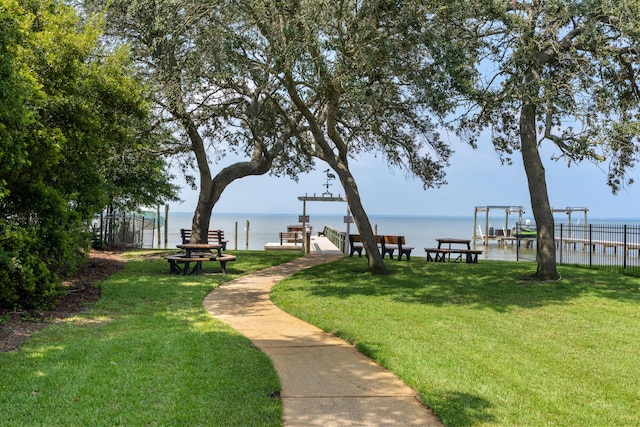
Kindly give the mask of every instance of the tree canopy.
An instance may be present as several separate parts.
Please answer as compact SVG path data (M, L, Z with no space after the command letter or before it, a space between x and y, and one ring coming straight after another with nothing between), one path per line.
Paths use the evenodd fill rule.
M192 3L187 1L123 1L110 2L92 1L85 2L91 10L104 9L108 20L110 35L132 45L132 54L139 72L153 89L156 114L164 119L175 134L181 136L176 144L166 147L165 153L177 159L190 181L196 183L190 172L194 168L198 176L199 199L195 210L192 229L192 239L197 242L206 238L212 211L223 191L235 180L251 175L274 174L288 174L296 179L298 173L311 167L310 157L300 154L296 147L303 136L298 131L300 115L286 110L278 101L278 93L274 91L272 79L260 69L250 68L239 62L234 52L234 37L221 31L216 23L222 21L220 9L215 5L206 4L206 9L198 9L202 14L193 13ZM218 167L218 161L229 153L241 154L245 159L224 167Z
M361 202L355 178L349 170L349 160L367 151L383 155L391 167L398 167L422 180L425 188L444 184L444 169L450 154L449 146L439 138L437 125L455 106L455 94L468 86L473 70L468 66L465 46L456 43L446 22L440 19L436 7L429 9L420 1L392 2L382 1L222 1L215 4L222 21L212 23L212 28L223 28L227 39L232 40L233 52L248 69L260 70L272 81L283 111L295 111L302 115L307 144L296 147L300 152L326 162L336 173L342 185L369 258L370 269L375 272L386 272L366 213ZM213 7L210 3L194 3L192 12L202 17Z
M192 232L206 232L212 208L230 181L252 174L283 173L294 177L312 167L315 158L327 162L340 178L360 232L365 235L374 271L383 261L375 256L373 235L348 166L348 160L368 151L383 155L390 164L420 178L427 188L444 184L444 168L451 151L436 132L436 121L454 106L452 93L465 86L473 67L459 65L466 60L464 45L456 43L445 20L438 20L436 3L430 10L422 2L352 1L144 1L86 2L94 7L105 7L112 34L131 43L138 67L155 89L156 106L181 129L185 143L173 150L186 156L185 165L196 164L199 175L200 194ZM228 151L245 153L250 160L212 172L212 165Z

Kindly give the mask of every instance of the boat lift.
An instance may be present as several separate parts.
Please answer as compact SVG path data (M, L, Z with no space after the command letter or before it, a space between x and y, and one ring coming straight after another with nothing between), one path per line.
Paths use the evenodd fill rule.
M489 238L495 239L497 237L492 233L490 232L489 221L489 214L491 210L499 210L505 212L504 235L500 238L511 238L508 234L509 226L509 218L510 214L518 213L518 223L522 223L522 216L525 212L523 206L504 206L496 205L494 206L476 206L474 210L474 227L473 238L474 242L477 240L482 240L484 245L488 245ZM485 222L484 232L483 234L478 223L478 213L482 212L485 212ZM476 234L479 230L480 234Z
M518 224L522 223L522 217L525 212L522 206L498 206L476 206L474 212L474 226L473 241L482 240L484 245L488 244L489 239L509 240L515 237L509 234L509 216L514 213L518 213ZM505 220L504 224L503 235L497 236L492 232L489 223L489 214L491 210L499 210L505 212ZM552 209L552 213L557 213L562 212L567 214L569 227L571 224L571 216L573 212L583 212L584 216L584 224L587 225L587 216L588 208L582 207L567 207L560 209ZM485 212L485 221L484 234L478 222L478 213Z
M587 221L587 216L588 208L584 207L567 207L563 209L552 209L552 212L556 213L559 212L563 212L567 214L568 218L568 224L571 224L571 216L572 212L583 212L584 216L584 222L585 226L588 222Z

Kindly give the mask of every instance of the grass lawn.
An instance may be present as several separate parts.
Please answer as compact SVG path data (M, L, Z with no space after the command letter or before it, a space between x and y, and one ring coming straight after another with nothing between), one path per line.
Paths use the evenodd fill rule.
M346 258L337 262L306 270L276 286L272 294L273 300L285 310L353 343L362 351L397 374L418 392L422 400L449 426L484 425L638 426L640 422L640 279L585 268L560 267L562 282L539 283L524 279L536 269L534 264L486 261L477 264L427 263L422 259L387 263L394 274L387 276L373 276L364 272L366 264L363 258Z
M232 252L238 256L237 261L229 264L229 275L209 274L198 276L169 276L167 261L137 252L123 270L102 283L102 298L92 309L61 323L54 324L35 335L16 351L0 354L0 411L3 425L14 426L250 426L280 426L282 416L281 401L273 395L280 387L278 378L268 358L252 346L249 340L207 314L202 306L203 297L223 281L296 258L299 254L283 252L248 251Z

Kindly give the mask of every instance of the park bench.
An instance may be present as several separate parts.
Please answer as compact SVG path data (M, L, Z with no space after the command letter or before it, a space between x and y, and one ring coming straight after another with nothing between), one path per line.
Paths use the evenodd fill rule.
M292 243L297 244L298 242L302 242L302 240L300 232L296 231L293 232L289 231L287 232L280 232L279 235L280 241L280 245L283 245L285 243Z
M407 260L410 260L411 251L415 248L404 246L406 244L404 236L392 236L384 235L384 248L383 257L388 253L392 260L395 249L398 249L398 261L400 261L403 255L406 255Z
M349 255L351 258L356 251L361 258L363 249L362 240L360 236L361 235L355 235L351 234L347 237L349 237L350 251Z
M351 258L356 251L361 258L362 252L364 248L362 242L362 237L358 234L350 234L349 236L350 254ZM384 255L385 249L384 236L379 235L375 235L374 237L381 253Z
M221 244L223 250L226 250L227 242L229 241L224 239L224 230L208 230L207 243L214 243ZM181 229L181 238L183 244L190 243L191 233L191 229Z
M441 248L425 248L427 261L440 262L444 262L448 259L451 260L451 255L455 255L454 262L461 262L464 255L465 263L478 263L478 255L482 254L483 250Z

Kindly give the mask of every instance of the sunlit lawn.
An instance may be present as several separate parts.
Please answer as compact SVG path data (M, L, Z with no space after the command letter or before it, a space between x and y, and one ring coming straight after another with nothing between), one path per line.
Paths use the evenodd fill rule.
M346 258L338 262L309 269L277 286L272 295L275 302L291 313L355 343L359 349L396 373L419 392L420 397L448 425L506 425L621 426L640 425L640 279L581 268L561 267L562 282L538 283L522 278L535 270L533 264L481 261L478 265L426 263L423 259L388 263L394 274L381 277L364 273L365 261L359 258Z
M535 268L530 264L481 261L478 265L425 263L423 259L388 263L394 274L382 277L366 274L364 259L349 258L306 270L274 288L273 299L290 312L352 341L364 352L402 377L447 425L560 425L567 426L640 425L640 333L640 279L588 269L561 267L562 282L538 283L522 279ZM0 407L4 425L26 426L201 425L281 425L282 407L276 397L280 384L269 360L238 333L209 316L201 306L205 294L223 281L288 260L298 254L257 251L240 252L227 277L212 273L197 277L168 275L166 261L147 257L134 258L123 271L102 283L103 298L89 311L39 332L16 351L0 354Z
M298 254L251 251L236 253L238 260L228 265L230 275L210 274L195 277L169 275L167 262L162 259L141 258L129 261L124 270L102 283L103 296L95 307L63 323L52 325L34 336L18 350L0 355L0 424L11 426L261 426L281 426L282 408L276 392L280 387L278 378L268 358L252 346L249 340L207 314L201 305L205 295L223 281L291 259Z

